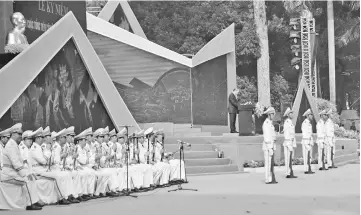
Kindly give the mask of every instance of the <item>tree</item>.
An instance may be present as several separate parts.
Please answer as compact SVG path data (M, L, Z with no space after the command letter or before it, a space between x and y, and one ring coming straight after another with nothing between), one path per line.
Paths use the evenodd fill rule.
M257 1L253 1L254 15L255 22L257 27L257 34L260 41L261 56L257 60L257 72L258 94L258 102L266 106L271 105L270 86L270 75L269 62L268 31L266 19L266 8L265 1L259 0Z

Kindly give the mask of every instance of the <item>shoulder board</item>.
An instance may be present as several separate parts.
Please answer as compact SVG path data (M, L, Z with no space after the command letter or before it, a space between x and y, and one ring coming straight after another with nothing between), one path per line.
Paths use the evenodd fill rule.
M25 149L25 146L22 146L22 149Z

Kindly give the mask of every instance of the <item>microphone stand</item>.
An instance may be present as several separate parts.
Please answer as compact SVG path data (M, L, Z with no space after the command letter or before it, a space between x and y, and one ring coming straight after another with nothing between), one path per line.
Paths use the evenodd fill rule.
M124 196L128 196L130 197L137 198L138 196L133 195L130 193L129 186L129 159L130 155L129 144L129 138L127 138L126 145L126 168L127 186L126 191ZM126 125L122 126L126 128L126 135L128 135L128 128L131 126Z
M183 181L181 175L182 177L182 159L184 163L184 143L182 142L180 142L180 147L179 154L180 154L179 158L180 166L180 181ZM168 190L168 192L178 191L183 190L194 191L198 191L197 189L183 188L181 184L178 184L178 188L172 190ZM185 174L185 179L186 179L185 183L188 183L186 175L186 171ZM182 153L183 155L183 160L182 157ZM185 163L184 164L185 166Z

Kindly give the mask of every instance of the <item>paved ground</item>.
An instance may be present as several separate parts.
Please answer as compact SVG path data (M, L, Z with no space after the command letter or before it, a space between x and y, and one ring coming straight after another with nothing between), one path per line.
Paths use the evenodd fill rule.
M159 215L165 214L170 215L239 215L245 214L264 215L281 215L285 214L300 215L355 215L360 214L360 164L352 164L325 172L317 172L313 175L305 175L296 169L296 173L300 178L291 180L283 178L283 173L277 171L276 176L279 184L266 186L263 182L264 173L248 173L228 175L202 176L189 177L190 183L183 186L185 188L197 188L199 192L185 191L180 191L168 193L167 191L173 188L165 188L151 192L140 194L138 199L127 197L122 197L114 199L102 199L69 206L49 206L38 212L30 212L35 214L60 215L84 215L104 215L117 214L148 215L152 214ZM30 214L26 211L1 212L11 214Z

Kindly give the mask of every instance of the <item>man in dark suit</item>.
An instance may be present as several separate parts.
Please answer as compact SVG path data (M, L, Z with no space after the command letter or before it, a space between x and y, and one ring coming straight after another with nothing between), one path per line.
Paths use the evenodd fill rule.
M237 96L239 92L239 89L237 88L235 88L229 96L229 101L228 108L229 116L230 132L233 133L238 133L238 131L236 131L235 122L236 122L236 118L238 111L238 101Z

